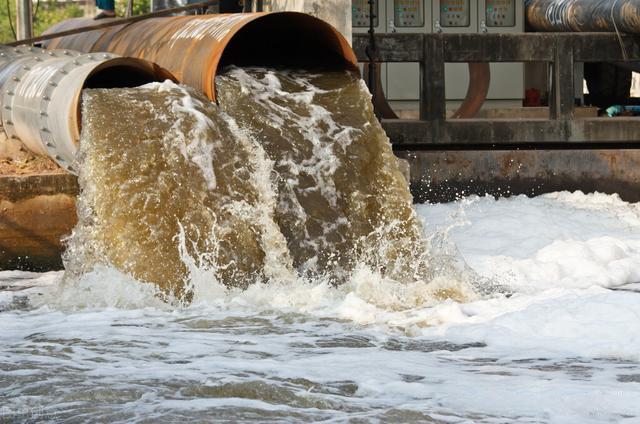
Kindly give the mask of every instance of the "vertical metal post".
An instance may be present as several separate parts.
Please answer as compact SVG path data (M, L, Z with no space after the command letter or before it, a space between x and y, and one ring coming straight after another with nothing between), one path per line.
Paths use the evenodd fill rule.
M32 21L33 17L32 6L32 0L16 0L16 35L18 40L28 39L33 37Z
M437 34L430 34L428 35L423 35L423 56L420 68L421 79L420 90L420 119L426 121L444 121L446 117L445 69L444 54L444 47L442 35Z
M574 71L573 46L570 39L563 37L558 37L555 48L554 61L552 64L552 86L550 103L550 115L551 119L560 120L567 120L572 118L574 111L575 94L574 89Z
M375 17L374 10L375 0L368 0L369 8L369 28L368 32L369 36L369 43L366 50L366 53L369 60L368 65L368 86L373 98L376 96L376 56L375 30Z

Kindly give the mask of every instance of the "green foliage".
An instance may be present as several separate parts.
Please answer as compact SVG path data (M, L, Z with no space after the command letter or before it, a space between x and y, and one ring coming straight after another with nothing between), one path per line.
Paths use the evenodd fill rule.
M9 24L9 19L8 17L6 0L0 0L0 42L9 42L15 40L14 36ZM11 23L15 26L15 1L9 0L10 7L12 19Z
M36 4L34 4L34 12L33 31L35 36L39 35L54 24L64 20L77 17L81 17L84 15L84 11L79 5L75 4L52 2L45 2L41 1L36 10Z
M39 35L45 30L53 24L66 19L83 16L83 10L78 4L67 2L63 3L46 1L40 1L39 4L34 1L33 6L34 17L33 28L34 35ZM12 25L15 30L16 20L16 0L0 0L0 42L8 42L16 40L12 29ZM9 8L10 13L8 12L7 5Z
M33 7L34 17L33 28L35 36L39 35L45 30L54 24L67 19L84 16L84 10L82 6L77 3L67 2L48 1L40 0L39 4L34 0ZM14 41L15 37L13 32L11 26L15 29L16 15L16 0L0 0L0 43L4 43ZM150 0L133 0L133 15L138 15L150 12ZM126 13L127 0L116 0L116 12L118 17L124 17ZM10 14L8 12L7 5L9 6Z
M150 12L150 0L133 0L133 15L138 15ZM116 0L116 13L118 17L124 17L126 14L127 0Z

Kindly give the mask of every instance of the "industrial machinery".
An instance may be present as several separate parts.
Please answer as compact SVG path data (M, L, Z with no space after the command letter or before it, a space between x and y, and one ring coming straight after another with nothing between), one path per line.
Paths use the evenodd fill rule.
M376 13L375 28L376 32L400 33L430 33L434 32L465 33L524 32L524 17L523 4L514 0L375 0L374 9ZM406 110L417 109L419 92L419 65L412 63L390 63L382 65L382 83L387 98L395 110ZM495 104L520 106L524 93L524 72L522 63L512 64L491 64L491 84L487 98ZM445 69L446 77L446 96L452 108L465 98L469 81L469 73L466 64L447 64ZM354 34L367 32L369 25L369 7L368 0L352 0L352 23Z

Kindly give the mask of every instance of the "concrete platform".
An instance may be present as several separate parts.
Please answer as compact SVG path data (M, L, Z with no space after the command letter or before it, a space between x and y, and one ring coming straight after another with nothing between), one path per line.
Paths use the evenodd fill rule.
M76 216L75 199L78 193L77 177L67 174L53 174L51 175L0 176L0 269L14 269L43 270L60 269L62 265L61 257L62 247L61 238L70 233L77 220Z
M624 200L631 202L640 202L640 149L551 149L546 150L410 150L395 152L398 156L407 160L411 170L411 187L415 202L447 202L472 194L505 197L522 194L532 196L562 190L590 192L617 193Z
M446 202L472 194L501 196L505 197L522 194L531 196L561 190L592 192L618 193L622 199L632 202L640 202L640 149L553 149L549 150L413 150L395 151L398 156L408 161L411 175L411 188L416 202ZM0 269L52 270L62 268L61 254L63 249L61 238L70 233L77 221L75 203L79 190L76 177L68 174L52 175L0 176Z

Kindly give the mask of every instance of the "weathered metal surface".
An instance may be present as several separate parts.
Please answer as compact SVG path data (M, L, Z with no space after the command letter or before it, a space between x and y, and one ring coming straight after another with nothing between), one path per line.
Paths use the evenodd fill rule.
M379 33L375 34L377 51L376 52L377 59L382 62L422 62L424 58L424 38L422 34ZM353 34L353 49L359 62L367 62L366 50L369 40L369 34Z
M62 37L44 41L40 44L47 49L67 49L82 52L91 52L96 43L109 31L113 29L118 31L128 24L122 24L114 27L102 28ZM73 18L56 23L45 31L45 34L52 34L84 27L96 22L86 18ZM118 18L104 18L105 21L111 23L119 22Z
M105 18L98 21L92 20L87 21L89 25L84 25L79 27L67 25L60 23L53 26L59 29L54 32L50 30L41 35L27 39L6 43L7 46L34 45L56 39L63 36L69 36L79 34L84 34L94 30L103 29L109 27L123 25L147 19L152 17L165 16L170 16L183 13L187 11L206 9L211 6L212 7L218 4L218 0L208 0L203 2L193 3L174 8L155 11L139 15L123 18Z
M525 0L525 11L527 26L536 31L562 32L566 31L583 32L601 31L606 32L617 31L633 33L640 33L640 1L636 0Z
M376 54L377 59L383 62L420 62L421 64L423 98L431 102L422 106L424 120L434 116L444 117L445 110L436 105L444 101L444 81L441 88L436 84L444 78L444 69L439 69L441 59L446 55L447 47L441 34L426 38L421 34L393 34L376 35L376 42L377 49ZM464 100L461 105L453 115L453 118L473 118L481 108L486 98L490 83L490 68L488 63L480 61L469 62L469 86ZM368 40L365 36L354 36L354 49L359 61L368 62L366 51ZM392 114L382 113L383 118L389 118ZM377 45L379 41L383 45Z
M602 33L564 33L558 34L527 33L521 34L404 34L400 37L396 34L376 34L378 57L401 62L421 62L420 120L433 121L430 125L431 134L415 137L417 128L404 135L402 139L438 140L441 135L447 136L447 132L442 134L438 129L444 126L446 111L446 102L444 90L444 62L453 62L485 63L490 62L550 62L552 66L552 91L549 101L551 119L564 121L572 118L575 109L574 96L574 63L579 62L624 61L629 66L640 63L640 40L633 36ZM468 94L460 111L454 117L466 118L475 116L484 99L482 94L490 79L480 71L471 74L472 83L468 89L476 91ZM362 35L354 35L354 50L359 60L366 60L365 46L366 38ZM550 132L557 136L563 135L556 130L557 124L546 123L536 129L541 132ZM608 134L614 137L619 132L608 132L612 127L606 127ZM517 127L508 133L523 134ZM571 139L556 138L555 141L576 141ZM419 52L416 48L422 41L423 51ZM531 125L526 124L510 124L521 127ZM577 133L583 132L578 123ZM508 142L519 140L509 137ZM504 124L496 124L500 130ZM615 137L606 141L616 141ZM474 127L469 124L468 131ZM570 136L573 132L565 132Z
M81 54L68 50L45 50L28 47L0 47L0 113L4 132L11 138L18 138L34 153L49 156L61 166L71 172L77 172L73 164L79 140L79 105L82 89L86 87L136 86L147 82L164 80L170 75L155 65L139 59L121 58L113 54Z
M617 193L624 201L640 202L640 150L612 149L590 150L572 150L489 150L467 151L405 151L395 153L400 157L409 161L411 169L411 188L416 202L442 202L451 201L470 194L483 195L487 194L501 197L523 194L530 196L562 190L592 192Z
M0 177L0 269L24 269L39 270L58 269L62 267L61 257L62 247L61 239L71 231L76 221L75 196L78 192L76 177L66 174L56 174L58 175L18 177Z
M113 54L82 54L67 50L45 50L28 47L10 48L0 46L0 113L4 132L7 136L21 140L33 152L48 156L69 171L75 173L74 162L79 139L80 110L79 106L82 89L88 87L121 87L134 86L153 81L161 81L171 77L169 73L144 60L118 57ZM78 188L74 177L64 174L45 176L15 177L0 176L0 268L28 267L32 269L47 269L60 266L61 237L69 233L76 223L75 196Z
M461 34L441 33L437 34L375 34L379 60L383 62L421 62L425 53L418 47L431 40L437 41L441 40L443 48L443 61L448 62L553 62L558 42L569 43L576 61L583 62L614 61L624 61L622 46L628 55L628 60L640 60L640 39L629 34L621 34L619 39L615 33L529 33L513 34L509 33ZM365 50L367 39L365 34L354 34L353 49L359 61L367 61ZM434 60L431 56L426 61Z
M229 65L258 65L312 68L320 66L341 68L358 72L355 55L346 40L335 28L321 20L303 13L291 12L257 13L169 17L148 19L121 27L113 27L100 31L100 38L93 33L83 41L81 35L59 38L54 42L46 43L47 48L65 48L72 45L84 52L97 51L107 51L126 56L142 58L157 63L168 70L181 82L201 90L210 98L215 100L215 76L219 69ZM50 30L87 25L87 20L76 19L54 26Z
M621 146L640 143L640 119L631 117L613 118L588 118L569 120L526 119L466 120L428 121L383 120L383 126L393 144L398 147L407 148L431 145L483 145L494 146L545 143L571 143L578 147L590 148L590 144L617 143Z

